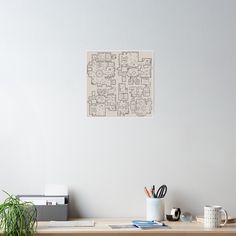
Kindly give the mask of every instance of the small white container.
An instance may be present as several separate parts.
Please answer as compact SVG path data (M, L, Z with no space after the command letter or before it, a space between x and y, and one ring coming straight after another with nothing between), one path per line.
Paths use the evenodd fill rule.
M164 198L147 198L146 201L146 219L149 220L163 221L164 220L165 210L165 203Z

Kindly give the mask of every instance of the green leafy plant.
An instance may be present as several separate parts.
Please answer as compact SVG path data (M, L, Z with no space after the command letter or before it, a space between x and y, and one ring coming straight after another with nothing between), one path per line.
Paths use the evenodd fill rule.
M29 202L24 202L20 200L20 199L13 195L11 195L4 191L7 195L8 196L2 204L0 204L0 227L3 231L3 235L8 236L31 236L35 235L37 225L36 216L37 216L37 212L36 208L33 203Z

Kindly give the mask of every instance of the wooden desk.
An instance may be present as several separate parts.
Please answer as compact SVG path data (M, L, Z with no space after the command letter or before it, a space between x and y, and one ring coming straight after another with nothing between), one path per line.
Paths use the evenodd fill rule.
M94 219L96 223L96 227L64 228L47 228L47 222L39 222L38 226L37 235L48 236L64 236L68 235L75 236L120 236L146 236L150 235L155 236L153 235L160 236L178 236L182 235L186 236L190 235L191 236L218 235L217 236L236 235L236 224L229 224L224 227L210 230L208 229L204 229L203 224L195 222L191 223L173 222L165 222L171 227L168 229L152 229L148 230L134 229L112 229L107 225L112 224L129 224L131 221L131 219Z

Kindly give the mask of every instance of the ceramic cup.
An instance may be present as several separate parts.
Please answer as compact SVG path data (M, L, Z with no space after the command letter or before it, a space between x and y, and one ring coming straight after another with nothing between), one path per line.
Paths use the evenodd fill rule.
M228 214L227 213L221 206L211 205L206 205L204 208L204 227L207 228L217 228L223 226L227 223L228 218ZM223 213L225 220L223 224L221 224L222 218L222 213Z
M146 219L149 220L153 220L160 221L164 220L165 208L165 203L164 198L147 198L146 201Z

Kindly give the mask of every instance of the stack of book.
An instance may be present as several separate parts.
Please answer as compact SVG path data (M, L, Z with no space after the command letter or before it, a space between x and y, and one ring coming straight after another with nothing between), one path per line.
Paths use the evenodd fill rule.
M236 223L236 218L234 217L229 216L228 219L227 224ZM202 216L196 216L196 221L200 223L204 223L204 217ZM221 223L225 223L223 222L226 220L222 219Z
M161 222L154 221L138 220L134 220L133 219L132 224L135 226L141 229L146 229L161 228L166 228L167 226L167 225Z

